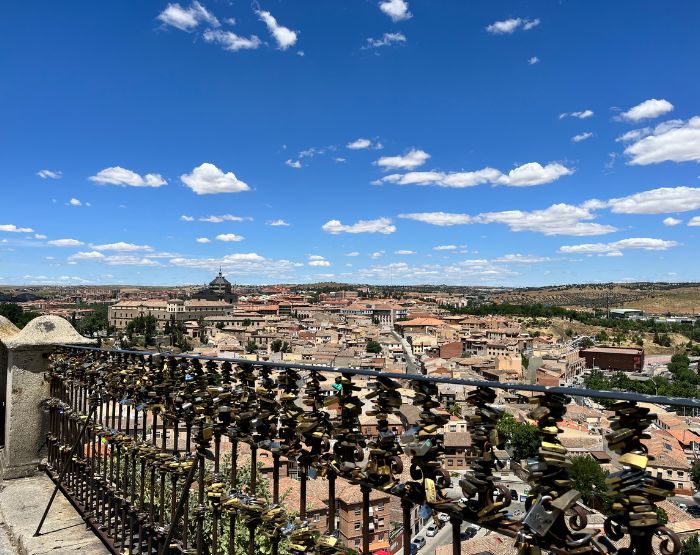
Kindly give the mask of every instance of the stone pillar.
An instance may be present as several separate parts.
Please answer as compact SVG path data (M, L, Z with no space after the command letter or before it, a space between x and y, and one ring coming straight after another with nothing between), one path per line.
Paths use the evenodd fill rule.
M40 404L49 397L49 385L45 378L49 355L56 345L66 344L79 345L93 344L95 341L80 336L67 320L56 316L41 316L33 320L19 332L5 338L0 338L7 350L7 364L5 368L0 367L0 372L5 372L7 384L6 425L5 445L0 456L0 470L4 479L10 479L32 475L36 472L42 456L42 448L46 435L46 416Z

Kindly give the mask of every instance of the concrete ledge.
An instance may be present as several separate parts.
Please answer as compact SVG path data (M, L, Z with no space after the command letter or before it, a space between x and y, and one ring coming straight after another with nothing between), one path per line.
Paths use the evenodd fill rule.
M6 347L11 350L35 349L40 346L53 346L62 344L93 345L98 341L81 336L68 321L61 317L50 315L45 315L33 319L20 331L10 336L4 340Z
M45 555L52 554L59 555L75 553L88 555L109 555L108 551L101 542L89 529L67 499L59 491L42 529L42 534L38 537L33 536L54 487L53 482L45 475L40 476L4 481L0 493L0 519L17 549L14 553L25 555Z

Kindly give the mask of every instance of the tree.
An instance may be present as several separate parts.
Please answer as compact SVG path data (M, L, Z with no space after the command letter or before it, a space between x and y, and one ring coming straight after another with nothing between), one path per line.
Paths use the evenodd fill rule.
M453 402L446 409L449 414L453 416L460 417L462 414L462 409L461 405L455 402Z
M540 433L537 427L524 423L517 422L511 414L506 413L499 420L497 428L500 437L505 440L507 446L512 452L512 458L518 461L536 456L540 445Z
M92 312L89 313L81 318L75 325L77 331L85 336L90 336L105 331L109 334L110 328L108 320L108 305L104 304L92 305Z
M601 331L597 333L595 337L596 341L601 342L605 342L609 341L609 337L606 331L605 330L601 330Z
M380 343L374 340L371 340L367 343L366 348L366 352L376 354L378 354L382 352L382 347Z
M594 341L589 337L585 337L579 341L579 347L583 349L589 348L593 346L594 346Z
M565 335L568 337L573 337L574 334L574 330L570 327L565 330Z
M245 318L242 323L242 326L245 327L249 327L252 323L252 322L249 318Z
M250 339L246 344L245 348L246 352L246 353L251 354L257 352L258 348L257 344L254 340Z
M282 349L283 343L281 339L275 339L271 344L271 348L273 352L277 353L278 352Z
M215 325L218 330L223 330L225 326L223 322L217 322L216 325Z
M700 490L700 461L695 461L691 467L691 479L694 485L696 490Z
M0 303L0 315L4 316L7 318L19 328L23 328L28 322L40 315L39 313L32 311L24 311L21 306L15 303Z
M697 534L682 541L681 555L700 555L700 538Z
M603 509L611 504L605 483L606 473L594 459L588 455L572 456L571 459L572 465L569 471L573 484L573 488L579 491L582 495L583 502L590 507L599 510Z
M130 340L135 334L144 336L144 346L148 346L152 339L157 329L157 319L152 315L145 316L141 315L131 320L126 327L126 333Z

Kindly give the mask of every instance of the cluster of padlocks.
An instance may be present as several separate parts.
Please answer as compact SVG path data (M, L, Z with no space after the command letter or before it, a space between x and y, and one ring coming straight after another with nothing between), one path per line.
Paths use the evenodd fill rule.
M624 470L609 477L609 489L618 496L602 535L586 530L586 516L569 476L567 452L557 438L569 398L549 392L532 398L531 418L542 433L538 456L526 462L531 488L523 521L514 520L507 512L511 497L493 473L503 465L494 452L504 446L496 428L504 410L495 406L496 391L483 385L468 392L467 402L474 410L467 423L477 457L460 483L462 500L449 497L450 474L441 467L444 450L442 428L449 420L439 405L437 384L425 379L410 379L412 403L419 411L418 422L399 437L389 429L388 418L402 406L399 381L378 375L369 385L371 409L364 413L377 417L377 436L369 440L362 434L359 420L364 402L350 371L341 372L327 390L322 384L328 379L318 370L303 373L294 368L166 356L151 356L71 349L54 354L51 369L51 398L45 403L49 414L49 463L55 472L67 467L67 485L110 537L117 538L123 552L150 554L175 545L182 553L226 552L220 532L227 521L229 533L228 553L232 553L236 525L249 529L251 553L255 552L255 533L269 537L275 553L282 538L291 552L331 555L342 552L336 534L317 532L302 515L293 516L276 498L270 501L256 495L254 454L250 486L242 487L236 480L236 450L239 442L294 460L307 476L343 477L367 490L373 488L395 495L430 512L447 512L455 523L469 521L513 537L519 553L602 554L637 555L651 553L654 535L665 555L679 552L677 537L658 523L653 503L671 494L674 485L645 472L649 457L641 440L652 416L632 402L617 403L608 441ZM220 473L221 437L228 437L232 446L232 469L230 475ZM410 480L401 482L402 455L410 456ZM68 457L83 425L87 430L79 450ZM617 549L614 543L629 533L631 545ZM159 429L172 429L172 445L166 445L166 434L156 435ZM184 445L179 445L181 431L185 436Z

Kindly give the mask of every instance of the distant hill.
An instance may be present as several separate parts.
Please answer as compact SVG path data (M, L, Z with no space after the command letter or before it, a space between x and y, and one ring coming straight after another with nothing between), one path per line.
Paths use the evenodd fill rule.
M26 302L39 300L45 298L28 292L15 295L7 294L0 294L0 302L14 302L12 303Z

